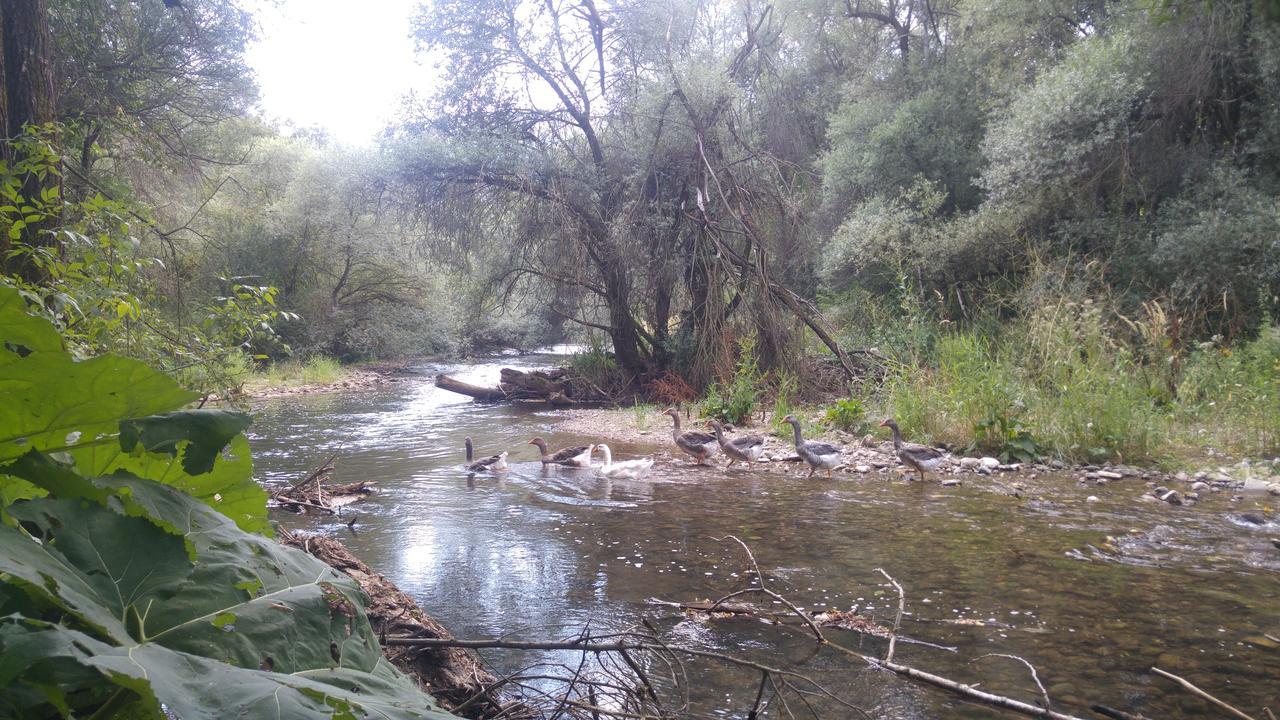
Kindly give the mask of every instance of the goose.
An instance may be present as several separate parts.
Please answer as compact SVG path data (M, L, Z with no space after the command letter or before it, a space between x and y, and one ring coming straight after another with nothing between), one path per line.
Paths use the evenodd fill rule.
M706 459L715 455L719 447L714 436L704 432L696 431L681 432L679 411L674 408L669 408L661 413L672 417L674 424L672 434L673 440L679 448L697 459L697 464L704 465Z
M466 460L466 469L470 471L477 472L490 471L499 472L508 470L508 466L506 460L508 453L505 451L499 454L478 460L473 462L473 443L471 437L466 437L464 440Z
M543 465L557 464L572 467L590 467L590 446L579 446L564 448L553 454L549 454L546 442L540 437L535 437L526 444L537 446L540 452Z
M745 461L748 465L749 469L753 469L753 463L763 454L764 444L764 438L758 435L753 435L738 437L728 440L724 438L722 425L717 421L713 419L707 422L715 431L715 435L719 445L729 459L726 469L738 461Z
M835 445L814 441L807 441L802 438L800 423L794 416L788 415L784 418L784 422L791 424L794 430L794 442L797 453L811 468L808 477L812 477L818 468L827 470L828 478L832 478L832 469L839 464L841 457L841 449Z
M604 456L604 464L596 468L602 475L612 478L624 478L637 479L644 476L654 464L653 458L645 458L613 462L610 447L606 444L600 444L591 447L598 448Z
M944 456L943 452L933 447L903 442L899 427L893 419L887 419L881 423L879 427L888 427L892 430L894 446L896 455L905 465L918 471L922 482L925 478L925 471L935 469L941 462Z

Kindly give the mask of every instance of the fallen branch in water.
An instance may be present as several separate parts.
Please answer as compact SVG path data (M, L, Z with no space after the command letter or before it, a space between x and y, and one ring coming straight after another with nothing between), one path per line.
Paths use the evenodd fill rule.
M896 647L897 635L899 631L905 608L905 596L904 591L900 584L882 568L876 568L876 571L885 577L896 589L898 593L898 607L892 631L889 637L889 643L884 660L891 662L893 658Z
M1174 681L1185 689L1215 705L1242 720L1258 720L1253 717L1208 693L1185 679L1181 677L1152 666L1152 671L1156 674Z
M1051 701L1048 692L1043 684L1040 680L1036 668L1030 662L1019 656L1002 653L990 653L974 658L973 663L987 657L1001 657L1015 660L1020 662L1028 668L1035 683L1041 692L1044 702L1044 708L1047 710L1051 708Z
M1094 712L1114 720L1151 720L1140 714L1124 712L1110 707L1095 704L1090 706L1090 710Z
M713 612L720 605L731 598L752 593L762 593L785 605L810 628L818 644L825 644L827 641L818 626L809 615L801 610L789 600L780 594L773 591L766 586L764 577L754 556L749 547L739 538L730 534L726 539L731 539L740 545L746 554L752 566L756 581L759 587L745 589L733 592L716 601L706 612ZM717 541L722 541L726 538L711 538Z

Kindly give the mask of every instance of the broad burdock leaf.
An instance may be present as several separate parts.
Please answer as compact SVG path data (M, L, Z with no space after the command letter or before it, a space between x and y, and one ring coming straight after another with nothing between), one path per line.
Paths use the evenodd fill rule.
M206 473L212 470L216 456L234 437L241 434L252 422L251 417L244 413L221 410L198 409L159 414L141 418L120 421L120 446L126 452L132 452L139 447L148 452L166 453L177 457L179 442L188 441L181 456L184 471L191 475Z
M161 705L184 720L231 717L449 717L384 659L365 613L366 599L351 579L308 555L239 529L229 518L172 487L119 473L90 480L92 492L111 491L104 503L87 497L43 498L15 504L9 512L23 528L0 527L0 570L37 603L28 617L11 616L0 622L0 690L29 704L39 683L54 681L63 692L80 691L100 703L102 686L127 687L141 698L129 710L159 718ZM97 679L80 688L69 679L68 667L94 670ZM50 624L50 607L62 611L61 623ZM49 677L52 665L63 669Z

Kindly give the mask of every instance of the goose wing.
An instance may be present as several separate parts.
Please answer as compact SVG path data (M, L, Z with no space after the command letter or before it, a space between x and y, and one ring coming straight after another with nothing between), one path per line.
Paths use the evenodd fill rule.
M927 462L939 460L944 457L944 453L935 447L913 444L903 446L901 452L908 455L918 462Z
M756 435L735 438L729 442L734 448L740 451L746 452L756 447L762 447L764 443L763 437Z
M840 455L841 451L839 447L826 443L811 441L806 441L805 446L806 450L811 453L818 456Z
M563 463L574 459L583 454L588 450L589 446L583 446L569 447L560 450L550 457L550 462L559 463Z
M496 468L503 460L503 456L499 455L496 455L484 458L467 465L467 469L471 471L483 471Z
M680 441L696 446L704 445L716 441L715 436L701 431L690 431L682 433L679 437Z

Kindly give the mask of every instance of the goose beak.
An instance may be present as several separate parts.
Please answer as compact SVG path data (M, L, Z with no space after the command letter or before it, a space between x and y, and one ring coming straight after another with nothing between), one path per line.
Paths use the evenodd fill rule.
M877 425L880 427L888 427L890 420L886 420Z

